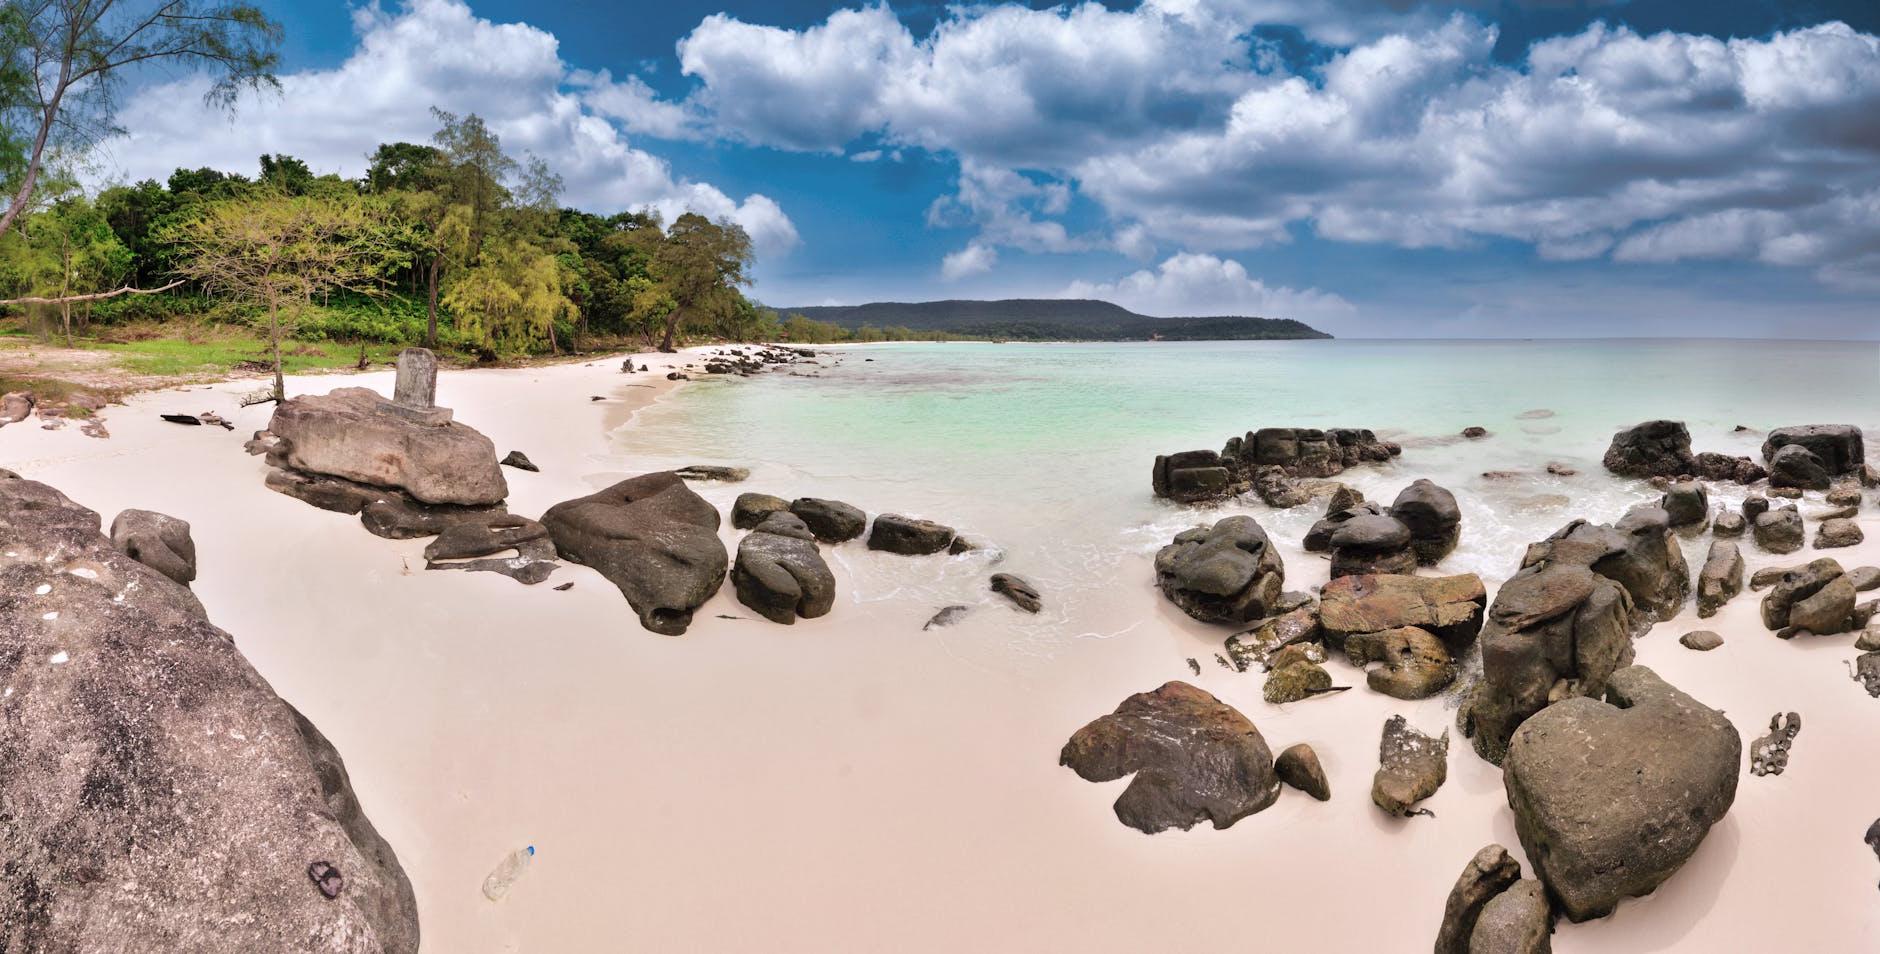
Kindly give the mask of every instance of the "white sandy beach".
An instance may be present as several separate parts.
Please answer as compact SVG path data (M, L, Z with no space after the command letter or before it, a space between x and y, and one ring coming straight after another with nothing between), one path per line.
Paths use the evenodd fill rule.
M194 591L261 673L339 747L366 812L394 847L416 889L428 952L714 951L1034 951L1427 950L1452 882L1478 847L1497 841L1521 857L1499 774L1452 731L1448 783L1427 803L1435 818L1389 819L1368 800L1381 723L1396 712L1432 734L1453 726L1450 701L1403 702L1370 692L1342 660L1328 665L1348 692L1280 708L1262 702L1260 675L1228 672L1211 662L1228 630L1192 622L1154 591L1148 555L1133 554L1104 610L1115 635L1037 646L1036 622L991 601L953 630L921 632L935 606L841 593L831 616L785 628L750 618L725 587L682 638L643 632L620 593L591 569L567 564L546 584L527 588L495 574L423 571L423 540L395 542L263 487L264 464L240 446L272 410L236 406L250 382L142 394L104 412L110 440L23 424L0 429L0 462L109 517L128 506L157 510L191 522L201 567ZM1860 838L1880 812L1880 704L1848 679L1853 634L1784 643L1762 628L1749 591L1708 621L1688 610L1638 641L1638 661L1733 720L1748 747L1778 710L1799 709L1804 725L1785 775L1742 778L1735 805L1687 866L1656 892L1597 922L1558 926L1558 952L1872 951L1880 947L1880 862ZM1066 737L1125 698L1174 678L1193 682L1249 715L1273 749L1310 741L1326 765L1334 798L1321 804L1295 791L1229 829L1143 835L1116 822L1109 805L1126 783L1090 785L1056 763ZM694 356L635 356L653 371L622 376L619 359L515 370L444 371L437 398L505 450L523 449L543 473L508 471L511 511L530 516L638 471L622 467L607 432L671 390L664 371ZM479 883L506 852L533 843L540 853L504 902L486 901ZM1292 590L1323 584L1327 564L1278 533ZM290 394L361 384L389 393L392 372L289 379ZM1849 567L1880 563L1880 511L1867 506L1864 545L1828 552ZM793 496L815 488L760 473L748 486L700 487L720 508L742 488ZM165 424L157 413L212 410L236 422L236 431ZM839 585L854 566L891 559L851 543L833 552ZM1694 628L1716 629L1726 646L1708 654L1683 649L1676 637ZM1814 558L1765 555L1744 539L1749 570ZM956 572L984 576L983 555L965 555ZM1022 573L1026 541L1001 541Z

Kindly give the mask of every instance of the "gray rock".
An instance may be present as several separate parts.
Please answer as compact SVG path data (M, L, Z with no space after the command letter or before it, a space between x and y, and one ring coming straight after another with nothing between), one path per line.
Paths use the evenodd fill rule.
M1761 602L1761 617L1766 628L1777 631L1792 624L1790 618L1795 605L1819 592L1831 582L1843 576L1841 565L1832 558L1823 557L1797 567L1788 568L1779 575ZM1848 586L1848 607L1851 611L1854 598L1851 583Z
M1781 487L1824 490L1830 487L1832 474L1820 458L1806 447L1799 444L1787 444L1777 449L1769 459L1769 481L1773 487Z
M719 465L694 464L675 469L674 472L683 479L690 481L711 482L741 482L749 478L750 472L748 468Z
M1365 503L1364 493L1356 488L1340 482L1329 497L1326 510L1326 516L1339 512L1347 510Z
M755 527L771 514L790 511L790 503L779 497L758 493L742 493L736 499L732 508L731 521L734 528L747 530Z
M1015 605L1026 612L1036 614L1042 609L1042 601L1037 589L1024 579L1009 573L996 573L990 577L990 589L995 593L1005 596Z
M938 627L946 627L952 625L965 617L972 611L970 606L957 604L944 607L933 615L922 627L923 632Z
M1154 691L1130 696L1113 712L1079 729L1064 747L1059 760L1087 781L1106 782L1134 775L1113 807L1120 822L1149 834L1172 828L1188 829L1204 819L1220 830L1271 805L1278 795L1279 782L1270 751L1258 730L1245 716L1204 691L1182 682L1170 682Z
M1217 452L1207 449L1157 456L1152 469L1152 488L1155 496L1181 503L1194 503L1220 499L1245 492L1248 488L1247 481L1237 461L1224 458Z
M1785 770L1793 743L1801 728L1801 722L1798 712L1776 713L1771 720L1769 734L1755 740L1751 745L1750 754L1751 773L1756 776L1779 775Z
M658 472L625 480L597 493L553 505L542 518L562 558L595 568L622 591L647 630L666 635L682 635L690 624L693 611L718 591L724 580L729 557L717 534L720 521L718 511L671 472Z
M1832 549L1856 546L1864 541L1864 534L1860 525L1856 520L1848 518L1834 518L1823 521L1819 526L1814 545L1814 549Z
M1775 478L1775 461L1783 447L1796 446L1804 448L1819 462L1827 473L1836 476L1858 472L1865 460L1863 435L1860 428L1849 425L1809 425L1777 428L1769 432L1762 446L1763 458L1771 464L1771 480Z
M263 482L269 489L300 500L320 509L351 515L359 514L368 504L393 496L395 492L380 488L376 488L337 478L306 474L272 467Z
M512 451L499 461L499 465L529 472L539 472L540 468L536 465L522 451Z
M1267 617L1278 603L1284 584L1283 562L1262 528L1251 517L1235 516L1223 519L1210 528L1196 528L1182 533L1156 554L1155 565L1158 586L1166 597L1193 618L1205 622L1243 623Z
M738 601L771 621L789 625L799 617L809 619L825 616L833 607L836 591L836 579L801 521L788 513L773 513L762 525L740 541L731 578ZM768 532L774 520L785 533Z
M1825 502L1833 506L1847 508L1858 511L1864 501L1864 493L1859 483L1850 481L1835 484L1825 495Z
M1457 673L1455 664L1443 642L1428 631L1415 627L1405 627L1371 634L1355 635L1346 640L1345 649L1352 663L1359 666L1382 663L1367 672L1367 683L1372 690L1400 699L1413 700L1427 698L1442 691L1455 681Z
M1553 917L1542 883L1523 879L1497 895L1486 904L1477 920L1469 942L1468 954L1551 954L1550 938Z
M1880 698L1880 651L1869 651L1857 658L1854 665L1853 677L1873 697Z
M1880 630L1870 628L1863 631L1854 644L1855 649L1864 652L1871 652L1880 651Z
M1332 535L1329 542L1332 554L1331 577L1336 578L1353 575L1374 574L1412 574L1417 566L1417 556L1411 548L1412 534L1408 527L1394 517L1368 514L1355 517L1343 523Z
M1609 914L1622 899L1648 894L1685 864L1709 830L1733 804L1742 754L1741 738L1726 717L1667 684L1646 667L1632 666L1612 673L1604 702L1581 696L1552 705L1521 724L1512 738L1504 768L1504 782L1520 840L1538 875L1568 917L1576 922Z
M1849 631L1853 626L1856 594L1845 575L1834 579L1811 595L1796 601L1789 612L1787 627L1818 635L1831 635Z
M410 419L404 408L365 388L340 388L328 394L296 397L278 404L268 427L281 444L270 456L303 473L336 477L367 485L401 489L421 503L475 506L499 504L509 493L492 442L478 431L459 423L428 424Z
M1760 495L1751 495L1745 499L1742 509L1742 513L1746 519L1753 522L1756 517L1769 510L1771 505L1769 500L1765 497Z
M1612 527L1575 520L1543 542L1531 546L1523 561L1524 567L1550 562L1580 565L1625 587L1637 609L1635 623L1641 633L1653 621L1671 618L1679 611L1690 590L1690 572L1678 542L1669 527L1669 515L1653 504L1633 507Z
M1792 505L1777 509L1772 509L1755 517L1752 524L1753 537L1758 547L1767 552L1778 554L1792 553L1802 548L1805 538L1805 531L1801 515Z
M482 521L464 521L444 529L425 549L426 569L500 573L526 585L538 584L549 578L558 566L556 548L546 528L538 522L517 515L498 513L487 515ZM515 550L515 556L497 556L509 550Z
M189 590L117 550L100 531L100 518L42 483L0 480L0 593L0 682L8 686L6 742L0 746L0 803L10 807L0 829L0 948L25 951L183 951L234 954L257 951L416 952L419 941L418 911L411 887L392 850L360 810L337 752L255 672L230 635L212 626ZM329 899L306 873L318 861L344 873L342 889Z
M790 511L802 519L821 543L842 543L861 536L867 525L867 516L861 509L839 501L815 498L799 498L790 504Z
M779 511L771 513L751 528L752 532L761 532L810 541L816 541L815 535L801 518L788 511Z
M946 551L956 536L956 532L953 528L928 520L903 515L883 513L875 518L867 543L869 549L905 555L928 555Z
M1713 631L1703 630L1698 630L1687 633L1679 639L1680 643L1687 648L1698 651L1710 651L1721 647L1724 641L1721 636Z
M1691 438L1688 430L1682 422L1655 419L1618 432L1614 437L1603 459L1604 466L1614 474L1630 477L1678 476L1696 473L1696 462L1691 450Z
M1409 529L1412 539L1411 546L1420 565L1434 565L1456 548L1460 534L1461 513L1454 494L1426 479L1419 479L1399 494L1390 510L1390 515Z
M1328 552L1331 548L1331 538L1344 523L1360 516L1381 516L1385 511L1379 504L1360 502L1349 507L1329 512L1309 529L1302 541L1302 548L1309 552Z
M486 525L491 519L507 514L504 504L477 506L436 505L422 503L401 492L385 491L360 511L361 524L370 533L386 539L411 539L439 535L452 526L463 524Z
M1286 784L1309 795L1318 801L1327 801L1331 796L1329 784L1315 750L1309 744L1297 743L1282 751L1275 761L1275 770L1279 779Z
M1316 641L1322 636L1316 607L1303 606L1296 609L1268 617L1252 630L1230 636L1225 643L1225 650L1234 668L1244 673L1252 664L1258 664L1262 670L1270 670L1272 657L1287 646Z
M1461 873L1448 897L1434 948L1435 954L1468 954L1470 938L1484 907L1495 897L1520 880L1521 867L1500 844L1492 844L1478 851Z
M1693 481L1679 481L1671 486L1661 499L1660 506L1667 514L1670 527L1678 527L1702 524L1709 516L1709 501L1707 488L1703 484Z
M1781 581L1784 575L1795 570L1801 569L1804 565L1796 565L1784 567L1765 567L1757 570L1750 576L1748 586L1751 591L1758 591L1766 589Z
M1331 675L1316 660L1308 658L1303 653L1283 651L1274 656L1272 667L1263 686L1263 698L1268 704L1281 705L1302 701L1333 689ZM1295 645L1290 649L1299 650L1301 646Z
M1712 533L1718 537L1732 538L1742 536L1747 528L1747 521L1741 513L1726 510L1718 514L1712 524Z
M1713 481L1729 480L1744 485L1750 485L1767 477L1766 469L1747 457L1726 455L1712 452L1704 452L1696 455L1696 476Z
M1317 621L1330 645L1342 649L1353 636L1413 626L1429 631L1441 639L1452 657L1461 657L1475 641L1482 628L1487 597L1481 579L1473 574L1433 577L1388 574L1347 576L1331 580L1322 589Z
M1724 605L1742 591L1744 579L1744 562L1737 544L1728 540L1714 540L1699 574L1698 585L1698 616L1703 619L1712 616Z
M189 525L186 521L151 511L131 509L119 513L111 525L110 535L113 545L132 559L148 566L186 588L197 576L196 553Z
M1392 815L1401 817L1414 814L1416 805L1436 792L1447 778L1448 731L1440 737L1431 737L1410 726L1401 715L1393 715L1385 722L1380 742L1380 765L1374 777L1372 800L1379 808Z
M426 348L414 348L403 349L398 358L393 399L395 403L418 409L429 409L436 407L435 396L438 363L435 353Z

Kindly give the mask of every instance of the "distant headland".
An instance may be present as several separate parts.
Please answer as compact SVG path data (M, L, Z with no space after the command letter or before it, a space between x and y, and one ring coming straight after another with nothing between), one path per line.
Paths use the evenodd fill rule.
M1334 337L1296 320L1237 316L1185 317L1155 317L1138 314L1106 301L1083 299L1010 299L1002 300L952 300L912 303L881 302L858 305L778 308L780 314L801 314L814 320L832 323L853 330L864 326L905 328L921 331L937 331L964 337L1018 340L1084 340L1088 341L1163 340L1167 341L1325 339Z

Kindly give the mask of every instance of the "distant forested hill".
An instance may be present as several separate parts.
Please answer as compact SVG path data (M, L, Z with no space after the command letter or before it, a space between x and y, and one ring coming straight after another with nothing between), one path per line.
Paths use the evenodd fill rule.
M1105 301L1071 299L1014 299L993 301L955 300L916 303L875 303L852 306L777 308L781 315L798 314L853 330L866 325L879 328L902 327L919 331L941 331L962 336L1024 340L1185 340L1323 339L1333 337L1296 320L1232 316L1159 318L1137 314Z

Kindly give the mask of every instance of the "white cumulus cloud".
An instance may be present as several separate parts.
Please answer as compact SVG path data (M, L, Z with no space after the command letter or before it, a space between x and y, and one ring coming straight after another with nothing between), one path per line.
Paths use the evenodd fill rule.
M1352 304L1335 293L1270 285L1250 275L1240 262L1203 253L1179 253L1168 258L1153 269L1142 269L1111 282L1073 281L1057 295L1063 298L1090 298L1108 301L1141 313L1170 317L1201 317L1231 315L1298 319L1302 321L1348 318L1357 312Z

